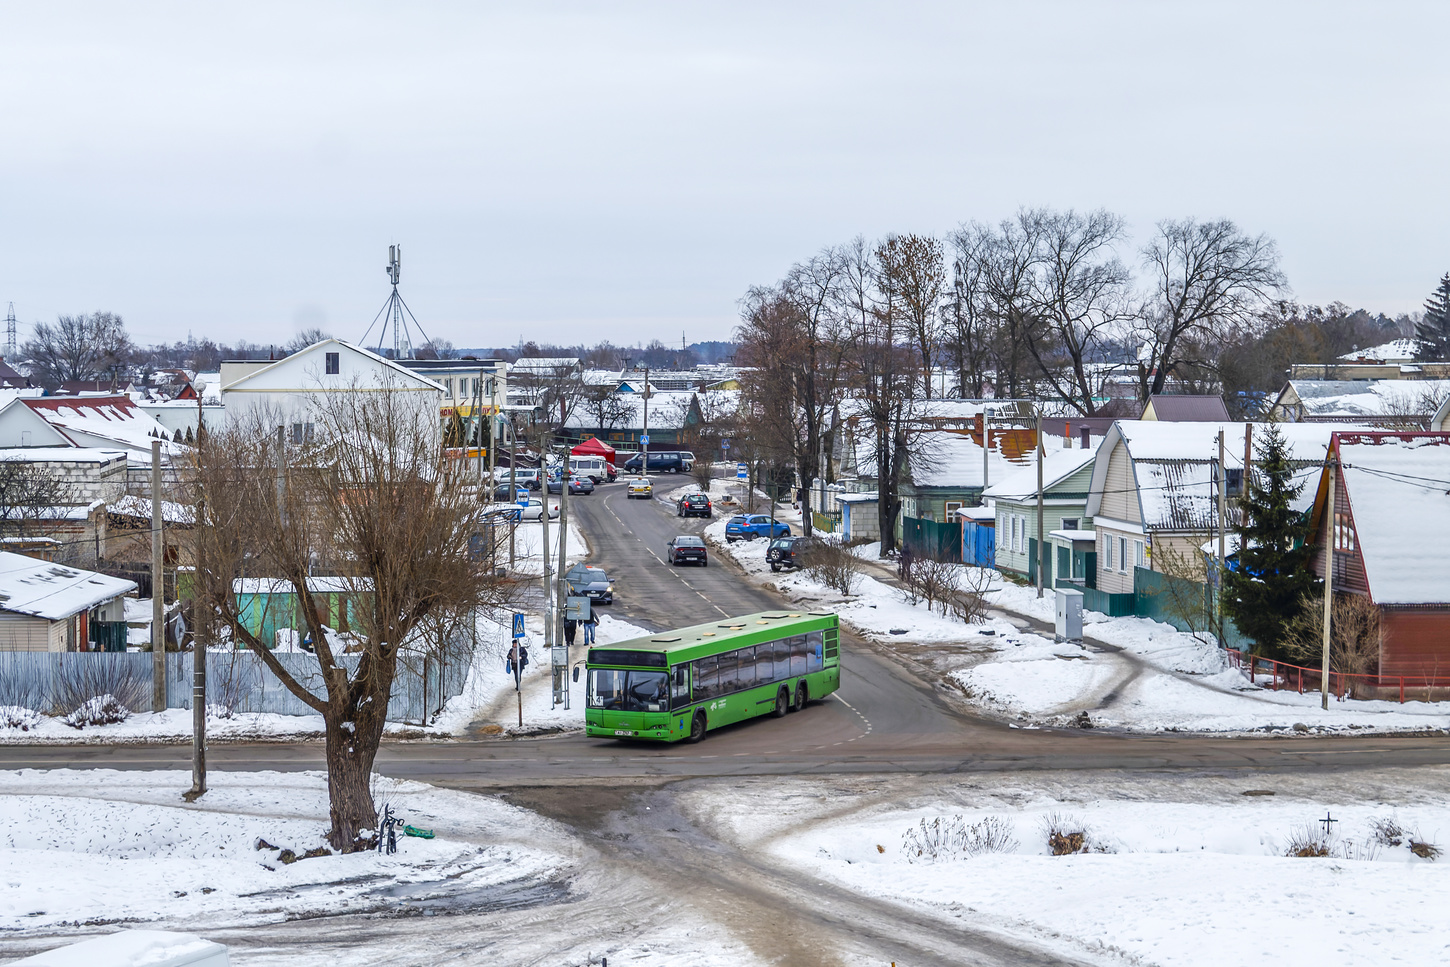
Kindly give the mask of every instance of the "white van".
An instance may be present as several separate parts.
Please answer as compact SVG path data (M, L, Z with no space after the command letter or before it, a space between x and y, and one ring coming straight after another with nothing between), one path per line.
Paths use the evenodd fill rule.
M596 485L606 482L607 478L606 462L602 456L570 456L570 473L576 476L588 476Z

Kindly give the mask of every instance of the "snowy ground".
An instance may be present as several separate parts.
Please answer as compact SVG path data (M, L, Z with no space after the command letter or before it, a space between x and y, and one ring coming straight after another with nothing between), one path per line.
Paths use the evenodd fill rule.
M46 932L65 926L164 921L168 929L209 929L396 905L397 898L527 888L559 877L572 849L566 834L538 816L495 800L378 777L376 795L413 826L435 830L436 839L403 838L397 855L321 856L283 864L281 849L298 855L323 847L328 812L325 775L314 773L211 773L211 790L194 806L179 800L191 783L188 772L21 771L0 774L0 929L7 935Z
M1313 777L1086 779L1080 776L959 778L907 792L875 789L878 780L855 782L823 797L818 786L770 778L691 793L696 821L718 824L744 848L860 892L912 905L968 927L1004 935L1077 960L1187 967L1248 964L1301 965L1438 965L1450 961L1450 943L1439 926L1450 895L1450 861L1418 858L1403 834L1398 845L1375 842L1374 821L1392 820L1418 838L1446 847L1450 770L1438 769L1389 776ZM1011 832L1002 852L917 856L909 832L940 819L949 828L968 828L994 816ZM1055 814L1086 834L1086 854L1051 856L1043 824ZM1327 813L1333 820L1327 858L1285 857L1295 839L1318 832Z
M985 589L991 611L982 623L972 625L929 611L924 603L910 604L879 567L868 566L850 597L837 592L803 572L770 573L763 540L725 544L725 520L719 518L706 528L706 537L724 549L756 580L775 586L794 601L836 610L845 622L860 633L899 648L917 647L923 660L958 684L972 702L1024 724L1069 724L1085 711L1095 726L1144 731L1167 730L1233 732L1255 730L1414 730L1450 728L1450 703L1331 700L1328 712L1320 708L1320 696L1256 685L1227 665L1224 653L1211 642L1150 619L1109 617L1095 612L1084 613L1084 633L1118 651L1053 641L1029 630L1023 616L1047 622L1054 620L1054 597L1037 598L1035 589L1014 585L992 571L961 567L963 582ZM855 549L867 561L875 559L876 544Z

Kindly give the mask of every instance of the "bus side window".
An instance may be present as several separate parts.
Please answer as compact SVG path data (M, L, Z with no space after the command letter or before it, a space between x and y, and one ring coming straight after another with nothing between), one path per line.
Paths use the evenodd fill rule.
M755 647L740 648L736 653L739 659L739 663L737 683L737 688L741 690L752 688L758 683L755 660Z
M698 660L692 663L692 675L694 682L694 695L696 700L704 700L716 697L719 693L717 685L717 661L715 656L710 656Z
M757 646L755 650L755 680L757 685L769 684L775 680L775 675L773 643L768 642Z
M807 634L808 660L808 668L811 673L821 671L823 667L823 652L824 642L822 633L817 631Z
M791 658L791 673L795 676L806 674L807 670L807 640L805 635L797 635L789 639Z
M730 694L738 689L738 652L732 651L719 655L718 675L719 685L717 694L722 695Z
M782 639L773 642L775 671L774 678L778 681L787 679L791 677L789 639Z
M689 683L689 666L684 664L674 667L671 683L671 710L679 709L690 704L691 699Z

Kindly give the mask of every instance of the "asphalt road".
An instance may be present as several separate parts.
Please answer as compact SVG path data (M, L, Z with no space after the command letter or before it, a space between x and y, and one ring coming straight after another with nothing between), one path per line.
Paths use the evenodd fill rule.
M764 718L712 732L699 745L661 745L564 735L522 739L484 738L444 742L387 742L376 760L385 774L481 789L536 783L643 778L860 773L936 773L1029 770L1324 770L1450 763L1450 741L1443 736L1226 737L1055 729L1019 729L976 714L928 671L851 635L842 634L843 672L840 692L782 719ZM707 521L678 519L662 499L628 500L621 482L569 502L591 545L591 561L607 568L617 589L613 613L655 630L781 607L782 599L752 583L728 560L713 555L709 567L672 567L664 563L666 541L676 533L702 531ZM0 746L0 768L38 767L189 768L188 746ZM313 769L323 765L318 742L214 744L208 760L214 769ZM656 477L657 494L689 483L684 477Z

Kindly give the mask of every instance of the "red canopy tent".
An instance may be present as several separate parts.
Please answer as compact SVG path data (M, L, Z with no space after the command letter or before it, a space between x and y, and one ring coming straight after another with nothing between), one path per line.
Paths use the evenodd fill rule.
M572 448L571 454L578 456L602 456L611 466L615 466L616 449L597 438L591 438Z

